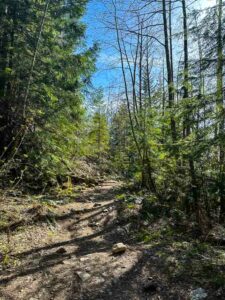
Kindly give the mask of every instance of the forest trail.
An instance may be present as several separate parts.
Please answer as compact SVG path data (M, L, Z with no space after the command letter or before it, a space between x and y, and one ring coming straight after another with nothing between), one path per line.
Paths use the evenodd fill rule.
M152 233L157 239L153 242L144 243L137 241L137 229L141 220L133 218L121 208L121 196L124 191L122 183L114 181L107 181L98 186L88 188L83 186L75 198L72 194L68 202L65 196L61 198L65 201L55 199L54 216L51 221L46 218L51 216L52 211L42 211L42 215L38 215L41 206L42 210L45 205L39 206L41 201L38 197L36 205L29 197L8 198L7 208L15 214L19 210L27 217L32 214L32 222L13 229L10 236L0 231L0 244L6 245L8 240L9 251L5 261L5 269L0 263L0 300L188 300L196 298L189 296L194 289L202 294L201 285L194 283L190 274L194 274L202 264L199 253L191 261L189 253L193 256L196 251L182 233L180 237L175 235L170 238L158 238L156 224L151 224ZM216 292L206 285L208 295L207 300L224 299L223 289ZM115 244L122 242L128 247L124 253L113 255L112 248ZM217 252L222 249L214 248ZM135 214L138 218L138 210ZM206 299L204 297L195 299Z
M30 238L22 232L17 243L24 242L26 246L18 253L12 253L13 257L18 259L18 264L3 272L0 278L1 287L0 294L0 300L37 300L54 299L58 300L69 299L89 300L94 299L98 300L105 299L142 299L140 295L140 283L135 276L141 272L143 264L142 252L135 247L131 245L126 229L126 224L121 225L118 216L116 196L120 188L120 183L112 181L106 181L101 186L86 189L81 193L79 201L59 206L58 211L58 217L55 234L46 236L46 227L36 228L43 225L35 224L35 230ZM116 256L112 255L112 246L118 242L124 242L128 247L125 253ZM36 246L32 246L32 236L36 239ZM15 233L14 241L19 233ZM37 230L41 231L39 236Z

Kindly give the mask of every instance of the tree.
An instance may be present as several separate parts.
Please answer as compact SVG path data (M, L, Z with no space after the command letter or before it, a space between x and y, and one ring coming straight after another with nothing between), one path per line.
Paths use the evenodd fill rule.
M57 170L62 157L71 157L75 151L71 149L77 146L76 132L82 119L83 101L82 88L87 84L94 69L95 55L97 49L96 45L89 49L84 47L84 37L85 27L80 21L85 11L86 0L72 1L51 1L45 0L35 1L31 0L25 1L18 1L0 1L2 22L0 26L0 49L1 57L0 66L1 70L0 101L1 128L0 133L1 142L0 151L0 156L2 160L2 170L6 170L6 165L18 158L16 170L26 170L23 174L33 174L30 168L34 168L38 174L43 174L49 169ZM64 143L60 140L63 134ZM61 161L61 166L65 165ZM12 168L15 169L15 163Z
M102 100L103 95L101 91L98 91L94 99L93 100L94 108L94 112L92 113L90 125L88 141L89 145L89 155L90 155L97 158L99 163L101 164L103 162L103 158L106 158L109 147L109 130L107 117L105 109L105 104L103 98Z

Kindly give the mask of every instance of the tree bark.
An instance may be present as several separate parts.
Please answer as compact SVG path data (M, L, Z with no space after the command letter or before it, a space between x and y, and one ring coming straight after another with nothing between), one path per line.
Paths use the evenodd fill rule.
M169 101L169 107L171 111L171 114L173 114L172 110L174 105L174 84L172 71L171 62L170 50L169 43L168 29L167 18L167 13L166 0L162 0L163 21L164 30L165 48L166 63L167 69L167 71L168 89ZM175 142L177 137L176 136L176 124L173 116L172 115L170 119L171 133L173 142Z
M218 18L217 43L217 93L216 97L217 101L217 110L219 121L219 126L218 130L219 136L219 161L220 169L219 184L220 204L221 212L220 217L222 221L225 216L225 151L223 143L224 135L224 128L225 118L224 114L225 114L223 98L223 39L222 30L223 8L223 0L218 0L218 9L217 14Z

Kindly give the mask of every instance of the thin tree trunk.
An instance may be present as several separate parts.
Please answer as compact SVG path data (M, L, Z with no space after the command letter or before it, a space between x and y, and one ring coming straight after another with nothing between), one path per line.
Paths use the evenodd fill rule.
M184 42L183 48L184 54L184 81L183 88L184 92L183 96L186 101L188 100L189 96L189 65L188 44L188 30L187 21L186 4L186 0L182 0L183 23L183 32L184 38L183 42ZM198 222L200 221L199 218L199 206L198 187L197 183L195 167L194 160L191 158L189 158L189 165L191 181L191 186L192 196L193 196L196 215ZM188 136L191 134L190 115L190 105L187 105L187 115L185 118L185 135ZM185 203L187 204L186 207L188 212L190 208L190 207L189 203Z
M150 74L149 56L149 46L147 42L146 48L147 46L146 53L146 71L147 75L146 73L147 79L147 85L148 101L150 108L151 106L151 89Z
M171 65L171 61L169 43L168 30L167 19L167 15L166 0L162 0L163 20L164 29L165 49L166 62L167 70L168 88L169 102L169 106L170 110L173 108L174 104L174 86L172 70ZM171 126L171 133L173 142L177 141L176 140L176 124L173 116L172 115L170 120ZM171 113L172 114L173 112L171 111Z
M139 102L140 112L142 113L143 108L142 97L142 68L143 52L143 37L142 33L143 29L143 25L141 21L141 26L140 33L141 37L140 44L139 61ZM142 120L142 115L141 118Z
M119 48L120 59L122 71L123 78L125 90L126 100L127 104L128 112L131 128L133 138L139 155L141 162L142 160L142 154L141 149L138 142L135 132L130 106L128 89L126 76L124 63L123 56L122 48L119 33L118 22L116 12L116 7L114 3L115 12L115 16L114 18L116 30L117 43Z
M153 193L157 194L155 183L152 174L152 170L153 169L149 168L150 161L147 162L146 154L147 150L143 143L141 145L138 139L138 133L144 134L140 131L146 130L143 127L143 120L140 120L138 129L140 130L137 134L135 124L135 118L133 118L130 103L127 78L125 67L126 68L124 61L124 57L123 53L125 52L125 56L128 64L128 69L130 69L129 64L129 59L126 52L126 48L123 52L119 30L117 12L116 4L113 2L115 13L114 17L115 25L117 42L120 56L121 66L123 79L124 83L127 106L132 135L138 154L139 159L142 169L142 173L143 181L147 172L149 178L147 180L149 187ZM142 119L142 117L144 107L142 101L142 77L143 44L143 35L140 35L140 46L138 43L139 51L139 59L138 63L139 67L139 114ZM136 70L136 67L133 68ZM135 80L133 77L133 81ZM136 72L135 75L136 77Z
M172 0L169 0L169 35L170 49L170 53L171 69L171 75L174 81L174 74L173 57L173 46L172 29Z
M222 27L223 11L222 13L223 7L223 0L218 0L218 18L217 51L217 105L217 109L219 121L219 159L220 171L219 186L220 200L221 214L220 218L223 220L225 213L225 152L223 144L224 134L224 125L225 121L224 114L223 91L223 42Z

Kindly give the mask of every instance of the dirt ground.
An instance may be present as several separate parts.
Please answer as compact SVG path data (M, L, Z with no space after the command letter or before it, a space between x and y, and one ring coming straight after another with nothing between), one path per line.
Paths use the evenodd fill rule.
M0 270L0 300L70 300L126 300L169 299L180 300L190 299L191 282L185 281L181 283L173 282L168 280L168 274L164 274L160 265L164 262L156 255L157 248L150 248L143 244L134 243L132 239L132 232L128 231L129 224L120 220L117 202L117 196L120 190L120 183L113 181L106 181L101 186L84 189L76 200L67 204L57 205L54 210L54 224L38 221L33 224L29 224L8 234L1 233L2 243L8 243L10 250L8 265ZM127 251L119 255L112 255L112 246L119 241L127 245ZM213 295L206 299L225 299L222 294L218 296ZM32 209L27 209L29 213L32 213Z

